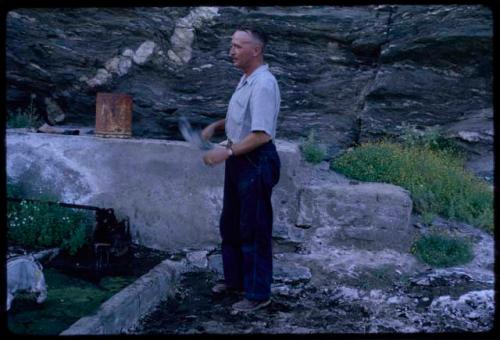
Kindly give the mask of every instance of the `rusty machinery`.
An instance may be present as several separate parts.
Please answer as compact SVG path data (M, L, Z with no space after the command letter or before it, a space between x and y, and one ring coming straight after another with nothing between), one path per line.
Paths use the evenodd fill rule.
M91 245L95 256L94 269L97 271L103 271L109 266L110 260L110 255L117 257L122 257L127 254L132 243L131 238L129 218L118 221L112 208L101 208L94 206L60 202L45 201L30 199L8 198L8 201L17 202L24 201L34 203L39 203L51 205L58 205L63 207L95 211L95 222L93 228Z

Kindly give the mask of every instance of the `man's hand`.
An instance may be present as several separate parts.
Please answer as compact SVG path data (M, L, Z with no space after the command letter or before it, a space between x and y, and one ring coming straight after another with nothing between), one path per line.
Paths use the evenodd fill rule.
M230 155L228 149L226 148L219 147L215 147L209 151L203 156L203 160L206 165L213 166L223 162L228 159Z

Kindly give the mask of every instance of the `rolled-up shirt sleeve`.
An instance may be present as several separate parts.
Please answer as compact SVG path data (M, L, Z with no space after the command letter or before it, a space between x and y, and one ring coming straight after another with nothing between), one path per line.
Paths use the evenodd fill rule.
M264 131L273 138L276 119L279 109L279 95L277 95L277 87L274 81L268 78L258 82L255 86L250 97L251 130L252 131Z

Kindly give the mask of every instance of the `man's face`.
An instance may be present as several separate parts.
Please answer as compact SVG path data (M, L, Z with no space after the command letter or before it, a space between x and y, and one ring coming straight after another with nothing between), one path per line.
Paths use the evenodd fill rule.
M232 42L230 50L230 56L235 66L241 69L245 69L251 62L251 60L257 56L259 51L258 48L258 44L248 32L242 31L236 31L232 37Z

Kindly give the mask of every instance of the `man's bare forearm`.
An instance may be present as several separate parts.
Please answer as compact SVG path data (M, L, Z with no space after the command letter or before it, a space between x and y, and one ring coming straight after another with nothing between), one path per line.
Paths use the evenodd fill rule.
M225 119L222 119L213 123L212 124L214 128L215 131L220 131L225 129Z
M219 132L224 130L225 128L225 119L222 119L208 125L204 130L203 128L201 135L203 139L208 140L213 136L215 132Z
M267 133L259 131L254 131L256 132L252 132L241 141L232 145L231 149L232 149L234 155L242 155L247 153L268 142L271 138Z

